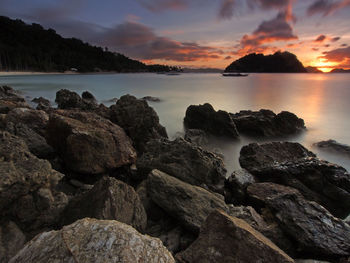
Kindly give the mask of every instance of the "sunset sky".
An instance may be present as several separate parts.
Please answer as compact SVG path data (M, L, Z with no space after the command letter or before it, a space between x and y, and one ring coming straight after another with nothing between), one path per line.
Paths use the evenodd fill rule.
M246 54L254 52L270 54L278 50L286 50L296 54L305 66L316 66L327 72L335 67L350 68L350 0L183 0L36 0L0 0L0 14L12 18L19 18L27 22L41 23L46 28L52 28L65 37L76 37L95 45L99 45L124 54L129 57L149 63L157 63L190 67L209 67L224 68L234 60Z

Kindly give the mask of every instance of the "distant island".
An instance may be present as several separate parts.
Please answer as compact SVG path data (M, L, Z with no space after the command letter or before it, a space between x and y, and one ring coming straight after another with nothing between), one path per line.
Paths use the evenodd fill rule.
M345 70L347 69L337 68L335 69L334 69L329 73L350 73L350 69Z
M301 62L297 59L296 55L289 52L282 52L278 51L272 55L266 55L253 53L245 56L235 61L228 66L225 70L225 72L240 72L263 73L306 73L307 71Z
M320 70L316 67L309 66L304 69L306 69L308 73L322 73L324 72Z
M52 29L45 30L40 24L33 24L29 25L18 19L14 20L0 15L0 30L1 34L0 41L0 71L23 71L56 72L73 71L82 72L104 72L108 71L119 72L162 72L177 71L178 67L173 67L162 65L147 65L139 61L131 59L119 53L111 52L106 48L96 47L75 38L64 38L59 35Z

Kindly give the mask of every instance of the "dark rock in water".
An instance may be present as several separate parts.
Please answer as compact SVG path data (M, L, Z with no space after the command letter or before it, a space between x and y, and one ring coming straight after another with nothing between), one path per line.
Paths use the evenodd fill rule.
M132 226L139 231L144 231L147 223L147 217L143 206L137 194L132 187L122 182L110 177L104 177L94 185L94 187L89 191L79 196L73 198L69 203L62 215L62 224L67 225L72 223L79 219L87 217L99 219L117 220L118 221Z
M345 144L342 144L334 140L330 140L326 141L322 141L315 144L318 147L322 149L328 150L334 152L347 155L349 158L350 156L350 146Z
M93 94L92 94L88 91L84 91L82 94L82 98L83 100L87 100L95 102L97 102L97 101Z
M225 180L225 201L226 203L230 203L235 205L246 204L246 189L250 184L255 183L255 181L254 176L244 169L242 169L233 172L230 177Z
M10 221L9 222L5 222L0 224L0 262L7 262L24 246L26 239L25 235L22 232L14 222Z
M184 139L189 142L198 146L204 146L208 144L209 142L207 135L203 130L197 129L186 129Z
M161 99L157 97L147 96L146 96L141 99L152 102L161 102Z
M337 258L350 255L350 226L339 219L332 216L326 209L314 202L305 200L301 194L296 189L270 183L258 183L248 186L248 193L252 199L257 201L257 203L264 204L272 211L281 228L291 236L298 245L300 252L311 256L328 258L330 257Z
M116 168L134 163L136 159L136 153L132 145L131 141L125 133L120 127L105 119L93 113L75 111L59 110L54 113L56 114L51 114L47 129L47 136L49 144L57 151L65 163L66 167L71 171L82 174L102 174Z
M264 167L283 162L297 160L301 158L308 157L315 157L316 155L309 151L299 143L283 142L273 142L261 144L253 143L243 147L240 152L240 156L239 161L241 166L247 170L252 173L259 170Z
M11 109L18 108L30 108L30 106L26 103L24 98L18 94L15 90L10 87L6 86L0 86L0 114L7 114Z
M84 98L82 98L75 92L70 91L65 89L61 89L56 93L56 97L55 101L58 105L59 110L60 109L73 109L77 108L83 110L95 110L98 106L96 100L92 94L86 91L82 94L84 94Z
M41 97L36 98L32 99L32 102L43 105L44 106L51 107L51 103L48 99Z
M129 95L125 95L120 98L115 105L110 106L110 120L123 128L132 140L137 151L141 153L145 151L147 142L152 139L166 138L168 137L165 129L159 122L159 118L157 114L154 109L149 106L145 100L140 100L133 96Z
M264 262L269 263L274 262L278 263L287 262L294 262L293 260L268 239L248 225L245 221L228 215L220 211L213 211L208 217L202 226L198 239L186 250L176 255L176 259L181 263L194 262L212 263L233 262Z
M187 108L186 113L184 120L185 127L188 129L200 129L213 135L218 136L223 136L232 138L236 138L239 136L234 122L228 113L224 111L215 111L213 107L208 103L202 105L192 105Z
M241 111L235 114L230 114L236 126L239 133L251 136L266 137L271 137L282 136L296 133L301 131L305 129L305 125L303 120L299 118L294 114L286 111L284 111L276 115L275 113L269 110L262 110L258 111Z
M171 253L165 248L160 240L139 233L132 227L120 222L113 220L99 220L86 218L64 227L58 231L54 231L42 233L26 244L24 248L14 257L9 261L12 263L18 263L22 262L33 263L62 262L84 262L88 263L105 262L123 262L130 263L134 262L165 263L175 263Z
M146 177L151 170L156 169L160 170L185 182L195 185L211 189L211 190L223 193L223 189L226 172L222 159L212 153L195 146L181 138L177 138L176 140L172 141L165 139L151 141L147 144L146 151L137 161L137 166L142 178Z
M0 181L0 212L3 218L11 218L15 223L28 232L35 232L46 227L54 225L57 221L58 215L62 210L68 201L66 196L62 193L56 191L55 187L63 175L52 169L50 163L45 160L39 159L29 152L27 145L20 138L5 132L0 132L0 173L2 177Z
M217 195L213 194L202 188L188 184L157 170L153 170L147 178L147 191L152 201L167 212L172 217L178 220L186 228L193 232L198 233L201 225L205 220L209 213L218 208L222 209L226 211L227 207L222 197L221 198Z

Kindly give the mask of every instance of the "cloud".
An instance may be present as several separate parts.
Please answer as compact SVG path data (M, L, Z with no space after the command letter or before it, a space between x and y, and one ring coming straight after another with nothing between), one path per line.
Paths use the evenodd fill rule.
M320 35L312 42L318 42L319 43L325 41L327 37L324 35Z
M307 12L308 15L322 14L323 16L327 16L332 14L340 9L350 6L350 0L340 0L336 1L326 0L316 0L313 4L308 7Z
M167 10L182 10L188 7L188 0L137 0L141 5L147 9L152 12L159 12Z
M232 17L234 13L234 9L236 4L236 0L223 0L223 1L220 8L219 13L219 18L222 19L228 19L232 18Z
M323 52L323 56L321 58L327 59L328 61L337 62L342 62L349 61L350 59L350 47L345 47L347 48L342 48L336 49L329 51Z
M221 58L222 51L209 46L203 46L193 42L180 42L167 37L158 36L153 30L153 29L137 22L132 22L128 21L114 27L105 31L102 35L98 35L96 39L103 40L98 44L105 46L107 46L113 50L127 55L137 59L146 60L160 59L164 60L181 61L189 61L208 60Z
M332 39L331 37L331 42L335 42L341 39L341 37L333 37Z

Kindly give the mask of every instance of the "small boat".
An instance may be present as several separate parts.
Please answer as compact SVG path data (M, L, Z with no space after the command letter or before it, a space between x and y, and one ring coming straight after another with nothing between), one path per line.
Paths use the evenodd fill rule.
M230 73L223 73L222 75L225 77L245 77L249 75L247 74L245 74L234 72Z

